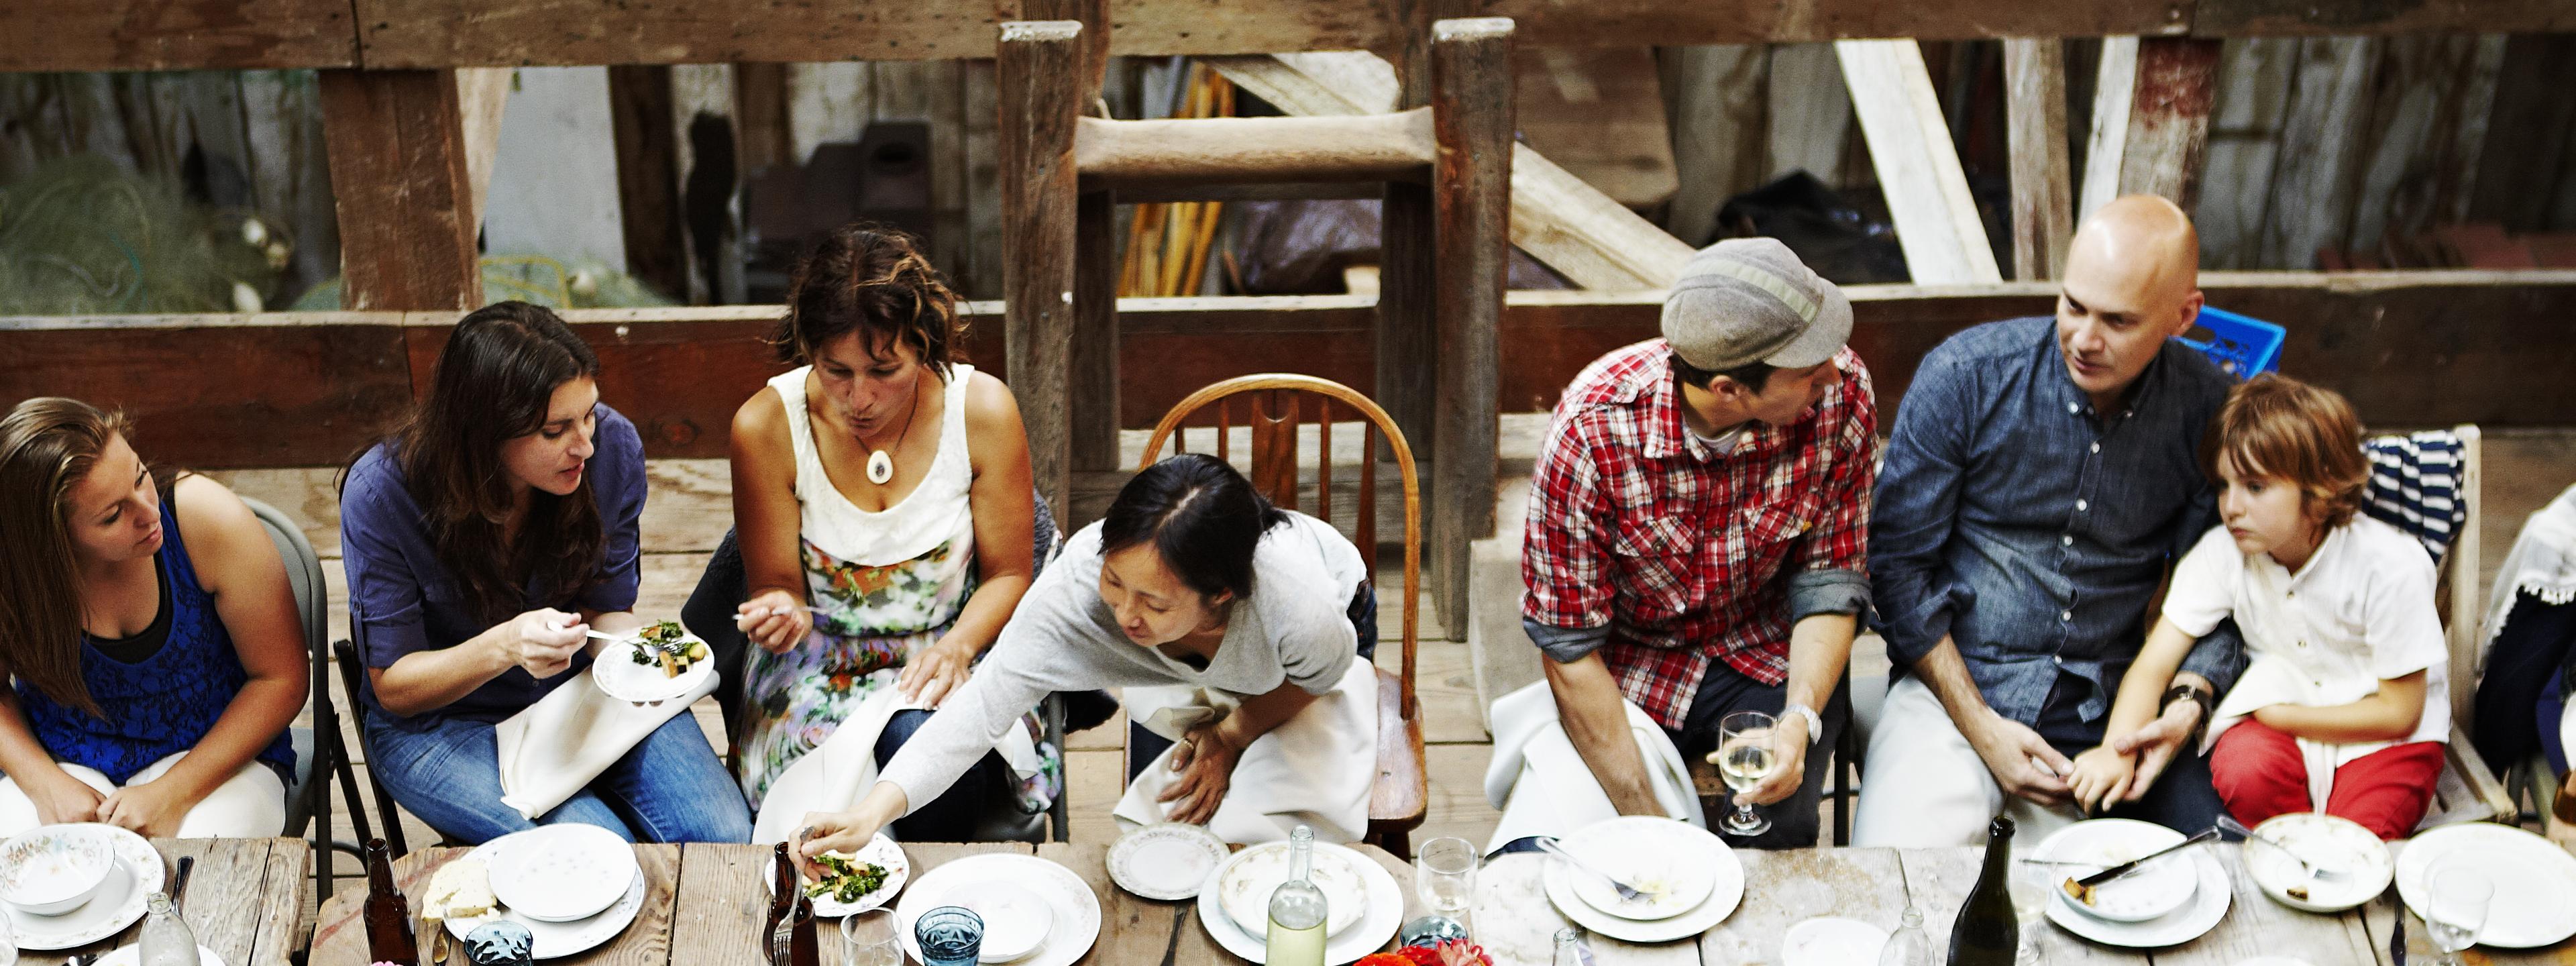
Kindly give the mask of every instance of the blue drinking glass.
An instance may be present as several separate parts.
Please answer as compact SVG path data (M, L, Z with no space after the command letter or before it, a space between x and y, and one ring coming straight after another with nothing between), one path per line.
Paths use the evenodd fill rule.
M984 934L984 924L977 914L967 908L946 906L929 910L916 921L915 937L926 966L975 966L979 958L981 940Z

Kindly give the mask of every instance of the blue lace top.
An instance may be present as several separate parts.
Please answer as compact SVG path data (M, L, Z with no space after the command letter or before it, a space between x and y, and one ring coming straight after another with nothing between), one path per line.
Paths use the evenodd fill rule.
M81 645L82 677L104 719L58 702L22 682L15 686L37 739L58 762L93 767L121 787L134 774L161 759L193 748L210 730L249 679L212 599L197 581L168 492L164 490L161 513L166 540L155 556L169 629L167 643L139 662L123 662L99 650L96 640L84 633ZM282 732L256 758L291 774L296 757L287 735Z

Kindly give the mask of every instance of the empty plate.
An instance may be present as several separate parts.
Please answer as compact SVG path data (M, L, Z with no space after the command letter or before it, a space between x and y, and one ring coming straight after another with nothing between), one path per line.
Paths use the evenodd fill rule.
M578 823L564 823L516 833L492 841L496 855L490 859L490 880L496 899L525 918L549 922L567 922L588 918L617 903L639 871L632 845L603 827Z
M1158 900L1177 900L1195 897L1211 874L1230 854L1225 844L1203 826L1183 823L1161 823L1137 827L1116 841L1109 850L1106 867L1114 883L1136 895Z

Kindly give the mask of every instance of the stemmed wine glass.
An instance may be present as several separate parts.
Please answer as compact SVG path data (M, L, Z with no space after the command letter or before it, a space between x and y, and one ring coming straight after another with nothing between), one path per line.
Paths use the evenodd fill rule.
M1720 739L1718 750L1710 754L1709 761L1717 766L1726 784L1739 795L1758 785L1778 767L1779 756L1772 742L1777 722L1772 715L1750 711L1728 714L1720 722ZM1740 837L1759 836L1770 829L1771 821L1755 812L1751 806L1740 804L1721 824L1721 831Z
M2046 919L2046 910L2063 874L2056 864L2029 861L2016 856L2008 871L2007 888L2018 925L2019 940L2015 961L2020 966L2034 966L2040 960L2035 938Z
M2474 945L2486 921L2494 887L2485 875L2471 868L2452 866L2435 870L2429 879L2430 893L2422 913L2434 945L2443 953L2439 966L2462 966L2459 953Z

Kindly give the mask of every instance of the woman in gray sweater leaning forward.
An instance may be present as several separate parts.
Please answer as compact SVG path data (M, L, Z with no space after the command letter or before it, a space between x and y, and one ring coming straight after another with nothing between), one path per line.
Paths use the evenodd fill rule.
M1183 454L1160 461L1126 483L1104 519L1069 538L1061 558L1040 575L971 679L941 705L849 812L809 814L798 837L802 858L863 846L885 825L936 798L1006 730L1050 692L1104 688L1194 687L1241 703L1217 721L1192 726L1166 756L1172 774L1159 798L1167 820L1207 824L1223 802L1247 747L1336 692L1375 649L1374 598L1359 551L1326 522L1270 505L1231 465L1204 454ZM1317 719L1299 727L1331 726L1319 706Z

